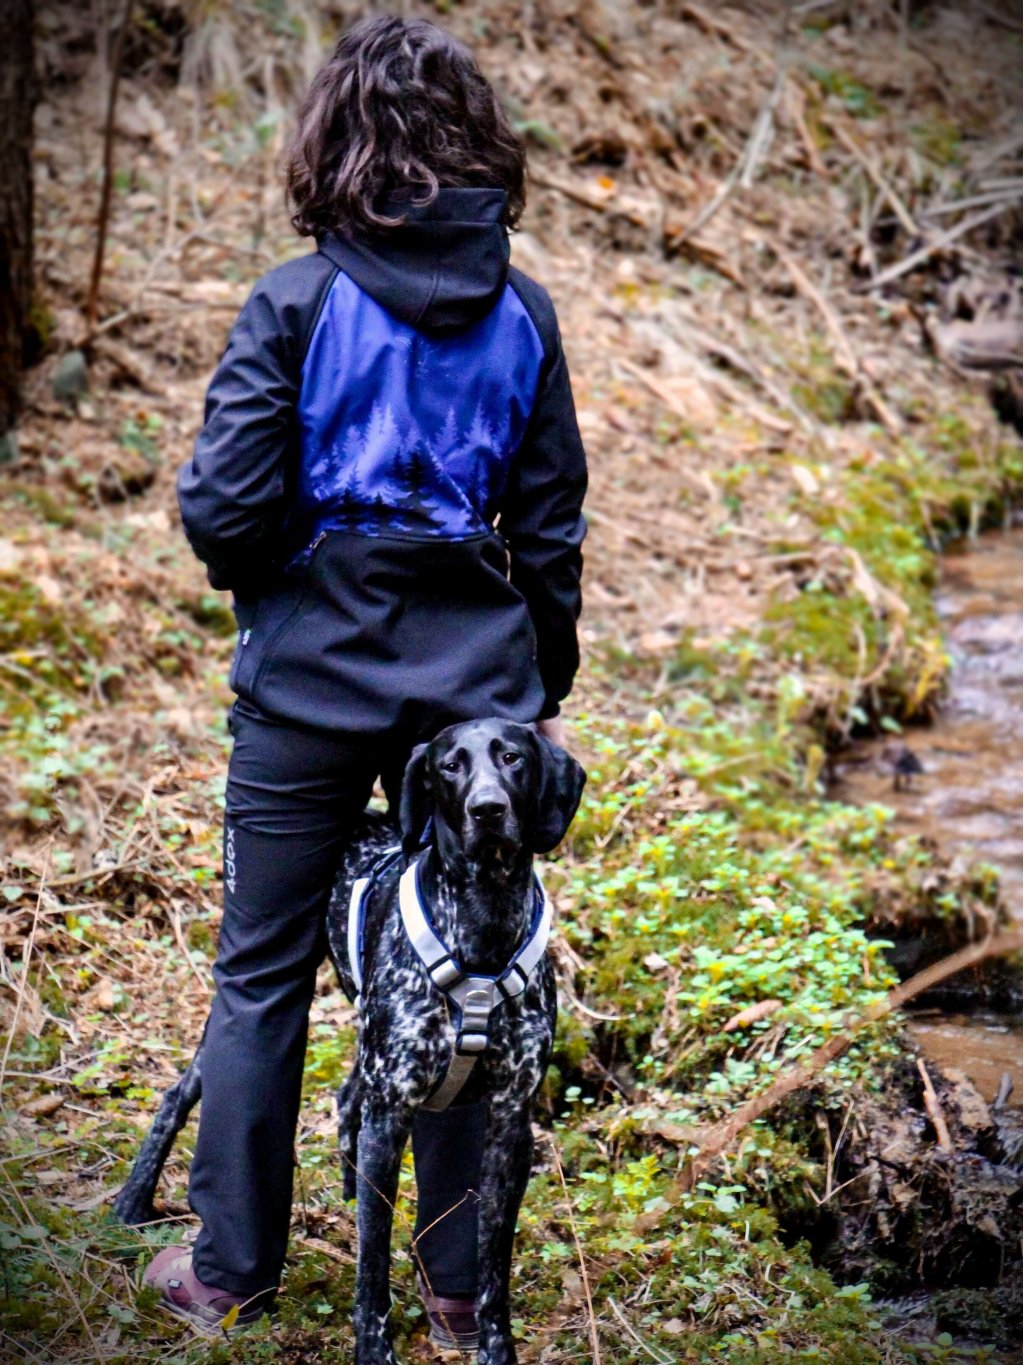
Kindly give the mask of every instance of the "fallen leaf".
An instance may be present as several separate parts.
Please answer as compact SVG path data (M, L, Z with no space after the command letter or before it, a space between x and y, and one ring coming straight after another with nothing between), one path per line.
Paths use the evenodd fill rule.
M669 969L670 963L659 954L655 952L651 952L644 957L643 962L644 965L653 975Z
M85 1212L93 1210L114 1197L118 1192L118 1187L100 1191L87 1197L75 1200L58 1199L57 1202L70 1209L77 1212Z
M237 1322L240 1312L240 1304L235 1304L230 1307L228 1311L220 1321L218 1325L223 1331L228 1332Z
M639 637L636 643L637 651L648 654L656 654L668 652L677 646L678 642L676 637L663 631L652 631L644 634Z
M647 1122L643 1126L645 1131L660 1137L667 1141L686 1147L699 1145L701 1136L700 1130L694 1127L681 1124L666 1118L656 1118Z
M20 1112L31 1117L47 1116L56 1112L65 1104L65 1097L58 1093L50 1093L37 1097L21 1106Z
M683 1322L678 1318L673 1317L661 1326L661 1332L671 1335L678 1335L684 1332L685 1326Z
M723 1026L723 1031L727 1033L749 1025L770 1016L782 1006L783 1002L777 999L767 999L752 1004L729 1019Z
M197 728L194 713L188 707L176 706L166 712L166 723L168 728L175 737L183 740L194 736L197 732Z
M790 465L790 471L794 480L802 491L809 496L815 496L820 492L819 484L813 473L805 466L795 463Z
M59 605L63 599L63 592L60 584L53 577L44 574L36 577L33 581L35 586L45 600L52 605Z
M124 519L125 524L142 529L151 529L159 531L169 531L171 527L170 519L165 509L158 509L157 511L148 513L134 513L127 515Z
M4 575L13 573L17 570L22 558L20 550L11 542L5 539L0 539L0 574Z
M116 1001L114 984L109 980L105 979L98 984L92 996L92 1002L99 1009L109 1013L115 1008Z

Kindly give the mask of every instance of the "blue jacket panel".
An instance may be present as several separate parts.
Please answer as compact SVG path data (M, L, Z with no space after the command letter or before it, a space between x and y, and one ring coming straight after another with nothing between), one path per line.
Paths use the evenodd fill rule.
M457 332L431 336L393 316L341 271L330 288L304 361L298 408L301 461L296 504L314 539L325 530L457 539L488 532L499 512L511 462L523 439L534 406L544 354L538 331L517 293L507 284L497 304L478 322Z

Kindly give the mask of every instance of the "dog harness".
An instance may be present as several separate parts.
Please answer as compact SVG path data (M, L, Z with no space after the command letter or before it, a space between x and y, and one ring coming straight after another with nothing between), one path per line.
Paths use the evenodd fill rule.
M530 924L524 939L506 967L497 975L468 975L433 926L420 890L419 870L422 859L416 859L401 876L399 884L399 907L407 937L433 984L445 998L456 1033L455 1047L445 1075L422 1106L435 1113L447 1109L469 1080L479 1055L488 1048L490 1018L503 1002L524 993L546 951L552 920L552 906L538 874L533 874L533 904ZM388 850L367 877L357 879L353 884L349 909L347 942L350 971L358 993L355 1002L357 1010L363 1012L363 934L366 907L372 886L400 850Z

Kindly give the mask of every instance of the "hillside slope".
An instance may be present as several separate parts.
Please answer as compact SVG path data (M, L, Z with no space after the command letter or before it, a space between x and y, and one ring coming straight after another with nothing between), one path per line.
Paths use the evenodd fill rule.
M880 1000L895 978L865 928L878 905L969 925L992 922L999 894L985 872L949 873L934 853L894 834L886 812L829 800L828 754L853 733L926 719L940 699L945 659L930 594L942 539L1001 521L1020 487L1020 441L995 413L989 379L950 362L965 326L1020 315L1020 45L1010 6L910 5L824 5L720 7L490 1L409 9L439 18L472 43L530 141L533 188L514 256L556 299L591 467L582 674L566 712L592 777L575 831L548 875L560 907L561 1050L544 1097L539 1165L521 1222L517 1299L523 1359L924 1361L940 1350L1009 1349L1005 1307L1017 1270L1015 1180L996 1135L969 1122L970 1104L939 1081L956 1152L937 1155L917 1074L893 1023L873 1025L842 1061L733 1143L695 1179L687 1157L722 1119ZM0 797L6 816L4 966L11 1039L4 1054L4 1321L12 1360L166 1359L175 1339L131 1279L142 1238L106 1226L103 1213L163 1089L200 1036L219 910L220 828L234 625L228 598L211 592L180 531L172 483L199 425L205 385L252 280L305 246L289 230L275 165L294 97L349 7L292 3L196 7L148 0L132 25L118 109L115 195L99 329L87 340L81 316L93 246L105 76L89 12L55 3L39 19L44 98L37 115L38 276L49 349L32 373L17 460L0 470ZM332 1149L331 1087L345 1072L354 1018L325 969L313 1013L294 1243L280 1325L213 1358L341 1361L348 1346L353 1234ZM396 1324L408 1358L426 1358L403 1233L396 1265ZM939 1294L913 1322L893 1321L871 1302L926 1286ZM170 1206L182 1215L186 1140L167 1172ZM994 395L1005 413L1020 399L1012 369Z

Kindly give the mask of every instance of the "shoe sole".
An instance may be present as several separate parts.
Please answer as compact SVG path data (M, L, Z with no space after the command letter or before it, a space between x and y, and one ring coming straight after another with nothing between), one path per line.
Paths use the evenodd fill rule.
M197 1334L209 1339L218 1339L225 1336L231 1338L253 1326L266 1314L262 1313L252 1318L239 1318L231 1327L225 1328L220 1325L223 1318L211 1323L198 1318L187 1308L179 1306L161 1296L158 1306L165 1312L188 1324Z

